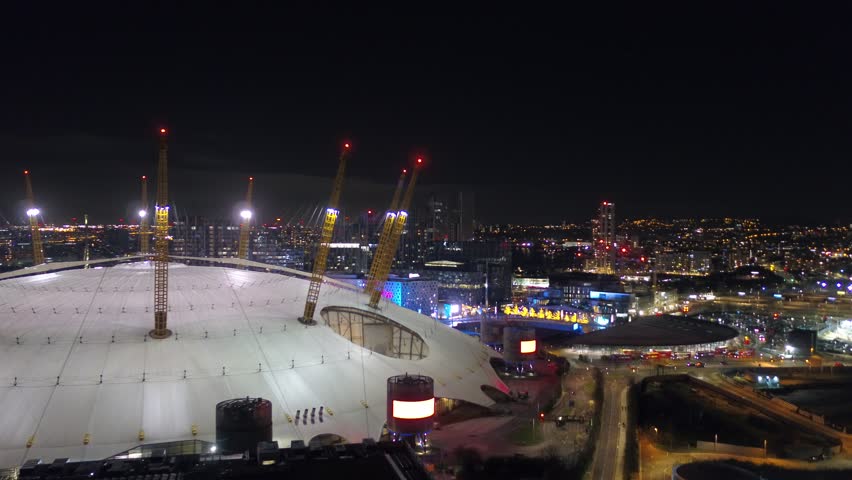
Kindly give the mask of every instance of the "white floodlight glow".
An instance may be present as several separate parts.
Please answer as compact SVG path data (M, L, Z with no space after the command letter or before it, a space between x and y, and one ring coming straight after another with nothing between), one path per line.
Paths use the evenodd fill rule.
M143 218L147 216L147 211L143 209L139 210L138 214L140 218Z
M252 212L249 210L243 210L240 212L240 216L244 219L247 220L251 219L252 215Z
M40 210L37 208L31 208L26 211L27 216L32 217L36 216L40 214Z

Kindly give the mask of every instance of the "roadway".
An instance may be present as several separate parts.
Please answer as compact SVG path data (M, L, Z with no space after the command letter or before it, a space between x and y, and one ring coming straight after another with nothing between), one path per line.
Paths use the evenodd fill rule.
M601 426L592 464L592 468L587 471L587 478L591 472L591 480L622 480L624 447L626 436L624 425L626 425L626 395L627 383L624 378L604 375L604 399L601 418Z

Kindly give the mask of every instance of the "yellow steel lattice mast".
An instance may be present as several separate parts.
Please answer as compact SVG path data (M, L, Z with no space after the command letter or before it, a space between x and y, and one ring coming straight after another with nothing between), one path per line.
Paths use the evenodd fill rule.
M24 171L27 199L27 215L29 220L31 231L33 251L33 265L39 265L44 263L43 246L38 221L39 209L35 207L34 197L29 170Z
M252 209L253 177L249 177L246 198L246 208L240 212L241 218L243 219L240 225L240 232L238 252L238 258L248 260L248 253L250 233L250 222L253 214Z
M168 338L172 333L167 327L168 299L167 291L168 287L169 237L168 233L169 227L168 182L168 155L167 132L165 128L160 128L160 132L158 167L158 181L155 211L155 219L156 223L155 234L154 274L155 278L154 303L154 329L149 332L149 336L156 339Z
M339 213L337 209L342 186L347 156L350 147L350 143L345 143L340 157L339 164L323 225L320 241L315 258L303 316L299 318L300 322L310 326L316 323L313 319L320 290L327 264L327 259L335 223Z
M150 251L150 237L148 213L147 176L143 175L141 178L141 203L142 207L139 212L140 219L139 236L140 253L143 255L147 255Z
M396 216L403 185L407 171L403 169L394 192L390 206L384 217L384 221L377 248L370 267L365 286L365 292L370 296L376 287L377 277L377 270L380 263L378 260L382 257L387 249Z
M400 209L397 213L393 223L393 227L387 245L387 249L383 252L382 256L375 260L379 262L376 267L374 287L370 293L369 307L373 308L377 308L386 282L387 281L393 259L397 249L400 238L404 229L410 206L413 197L413 193L422 162L422 158L418 158L410 181L406 189Z

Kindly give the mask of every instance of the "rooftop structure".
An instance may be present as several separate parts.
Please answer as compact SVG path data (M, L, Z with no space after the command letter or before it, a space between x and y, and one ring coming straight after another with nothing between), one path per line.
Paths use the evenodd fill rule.
M638 318L629 323L595 331L581 336L571 338L568 343L596 346L664 346L704 344L725 341L738 336L738 330L721 324L684 317L669 315L658 315Z
M378 311L366 312L367 296L349 285L326 278L317 302L317 327L308 328L297 320L303 310L310 274L239 259L215 259L220 266L186 266L172 261L169 274L169 326L174 335L158 342L149 337L154 272L151 262L124 263L108 268L91 261L88 269L77 269L83 262L49 264L0 275L0 402L0 411L15 413L0 416L0 466L20 465L30 458L86 460L104 458L143 443L185 440L215 441L215 405L222 400L251 396L272 401L273 439L285 445L296 439L307 443L319 435L336 434L349 441L379 437L385 424L386 378L412 371L435 379L435 395L485 405L494 403L481 389L485 385L507 390L490 366L489 358L497 354L467 336L418 313L381 301ZM316 420L297 413L322 406L325 413ZM267 272L230 268L226 265L263 269ZM208 263L213 260L186 258L178 260Z

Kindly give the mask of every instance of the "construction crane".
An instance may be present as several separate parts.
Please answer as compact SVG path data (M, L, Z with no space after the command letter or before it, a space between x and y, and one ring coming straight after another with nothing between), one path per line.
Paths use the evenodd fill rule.
M252 209L253 177L249 177L246 198L246 208L240 212L240 215L243 220L240 225L240 232L238 252L238 258L246 260L248 259L248 253L250 228L250 221L253 214Z
M26 213L29 220L31 231L33 251L33 265L39 265L44 263L43 247L38 222L38 217L40 210L35 206L34 197L29 170L24 171L27 199L27 209Z
M158 183L155 210L155 245L154 268L155 285L154 294L154 329L149 332L150 337L156 339L163 339L169 337L172 333L167 327L168 299L168 285L169 241L168 231L169 227L168 182L168 155L167 132L166 128L160 128L159 134Z
M390 206L385 215L378 246L374 255L374 260L371 264L367 279L365 286L365 293L370 294L375 290L377 281L377 267L382 262L376 261L385 254L392 232L394 221L396 217L399 202L403 187L407 170L403 170L397 183Z
M150 250L149 241L150 239L148 214L147 210L148 206L147 185L147 176L143 175L141 178L141 203L142 207L139 212L140 219L139 236L140 253L143 255L147 255Z
M350 143L345 143L340 156L338 169L335 177L329 202L324 219L320 242L318 246L315 258L303 316L297 320L306 325L312 325L316 323L313 318L319 294L327 264L327 259L335 223L339 213L337 209L341 192L348 151L350 147Z
M389 275L392 261L397 249L401 235L404 229L413 195L413 193L422 162L422 158L418 158L411 178L405 192L400 209L397 213L393 223L393 227L385 250L380 257L376 258L373 262L378 262L374 277L374 284L370 294L369 306L374 309L378 308L378 303L381 298L384 287Z

